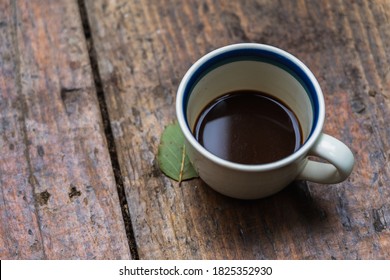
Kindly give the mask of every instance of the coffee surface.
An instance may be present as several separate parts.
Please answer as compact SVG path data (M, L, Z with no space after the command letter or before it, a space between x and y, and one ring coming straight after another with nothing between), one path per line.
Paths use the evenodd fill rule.
M299 123L294 113L285 105L280 101L263 92L248 90L241 90L228 93L212 101L200 114L196 123L194 134L197 141L209 151L219 157L228 161L245 164L263 164L273 162L279 160L288 156L295 152L301 145L301 131Z

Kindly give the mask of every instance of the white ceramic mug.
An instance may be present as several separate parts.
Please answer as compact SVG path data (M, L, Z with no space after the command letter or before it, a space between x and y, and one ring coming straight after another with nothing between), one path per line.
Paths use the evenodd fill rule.
M341 182L349 176L353 168L354 162L354 156L348 147L337 139L322 132L325 115L325 108L323 94L319 85L313 74L302 62L292 55L280 49L268 45L247 43L226 46L213 51L200 58L188 71L183 78L179 86L176 99L176 111L179 125L184 135L187 154L202 180L215 190L227 196L244 199L255 199L271 195L279 191L296 179L328 184ZM295 113L300 123L303 135L303 144L297 151L282 159L271 163L255 165L248 165L231 162L218 157L207 150L194 138L193 132L196 120L204 108L213 100L229 92L239 90L254 90L264 92L273 96L282 101ZM311 155L327 160L328 164L307 159Z

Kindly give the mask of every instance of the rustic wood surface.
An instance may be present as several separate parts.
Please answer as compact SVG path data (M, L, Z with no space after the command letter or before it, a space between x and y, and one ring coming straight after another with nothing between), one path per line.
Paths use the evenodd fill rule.
M387 226L390 220L390 206L389 169L385 166L390 152L389 107L390 73L390 3L386 1L301 1L91 1L86 3L100 73L116 145L140 258L184 259L323 259L390 258L390 232ZM328 186L300 183L293 184L280 194L258 201L239 201L227 198L212 191L199 180L178 184L167 179L159 172L155 157L160 136L164 126L175 120L174 102L177 86L185 72L200 56L217 47L232 43L248 41L271 44L283 48L302 59L316 75L326 95L327 113L326 132L339 138L350 145L356 155L356 168L350 179L341 184Z
M0 259L109 259L131 258L126 235L102 122L77 2L73 1L7 1L0 1L0 201Z
M0 188L0 258L127 258L154 259L390 259L390 4L389 0L367 1L352 0L292 1L250 0L246 1L210 0L137 0L23 1L9 1L0 1ZM178 183L167 178L160 172L156 158L160 136L165 126L175 120L175 95L179 82L186 71L199 57L218 47L236 42L253 42L270 44L286 50L300 58L316 75L324 92L327 109L324 131L338 138L350 146L356 156L356 167L347 181L334 185L321 185L297 181L278 194L261 200L245 201L228 198L213 191L199 179Z

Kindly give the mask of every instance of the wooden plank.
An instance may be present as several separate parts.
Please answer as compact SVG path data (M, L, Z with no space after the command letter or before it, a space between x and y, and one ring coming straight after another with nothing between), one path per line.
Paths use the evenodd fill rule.
M77 3L73 1L0 1L0 194L0 259L125 259L130 257L121 211L100 113Z
M140 258L149 259L388 259L390 255L390 195L388 162L390 147L390 100L390 3L385 0L372 2L360 1L231 1L215 0L189 1L171 0L161 1L87 0L86 4L100 73L115 139ZM163 176L158 169L156 158L159 139L164 127L175 120L174 99L179 81L191 64L202 55L213 49L227 44L247 41L271 44L287 50L302 59L317 76L326 96L327 111L326 132L339 138L352 148L356 156L356 167L351 177L341 184L326 186L296 182L275 196L257 201L241 201L228 198L214 192L197 179L179 185Z

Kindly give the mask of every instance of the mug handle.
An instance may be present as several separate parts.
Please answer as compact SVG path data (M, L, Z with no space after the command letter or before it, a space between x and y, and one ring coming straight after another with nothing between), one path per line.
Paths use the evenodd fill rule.
M337 139L329 135L322 133L317 141L309 152L309 154L324 159L330 163L324 163L308 160L304 168L298 176L297 179L310 181L323 184L332 184L344 181L351 173L354 165L354 157L350 149L343 143Z

